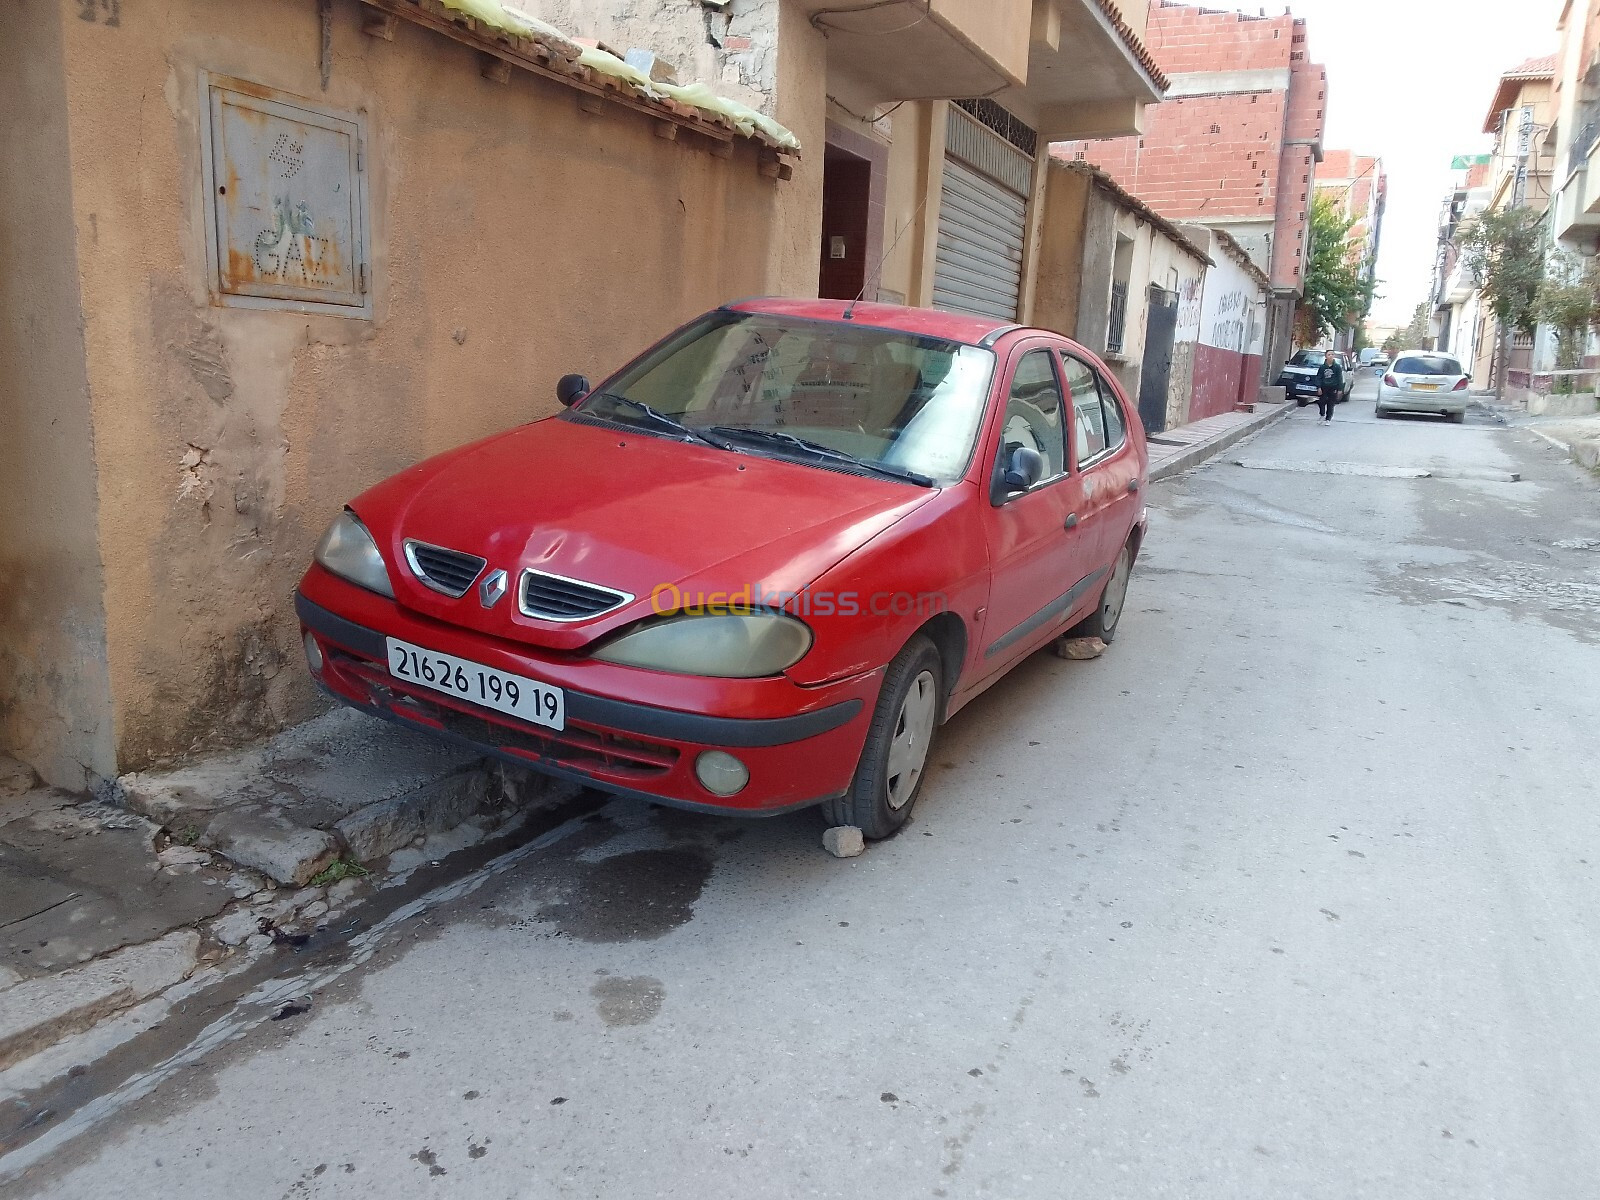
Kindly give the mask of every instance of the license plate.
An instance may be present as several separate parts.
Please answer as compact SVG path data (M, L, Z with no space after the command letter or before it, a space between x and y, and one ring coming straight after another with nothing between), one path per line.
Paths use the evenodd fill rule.
M1410 385L1413 390L1428 391L1437 391L1440 386L1436 384L1413 383Z
M559 730L564 729L564 691L543 683L392 638L386 638L389 673L395 678L508 714L527 722Z

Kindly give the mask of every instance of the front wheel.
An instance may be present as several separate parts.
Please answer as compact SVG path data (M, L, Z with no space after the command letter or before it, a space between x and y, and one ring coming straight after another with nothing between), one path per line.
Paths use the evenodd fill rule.
M1124 545L1117 559L1094 612L1067 633L1071 637L1096 637L1108 645L1114 640L1125 603L1128 585L1134 560L1134 551L1131 541Z
M847 795L822 805L823 817L830 826L857 826L867 839L884 839L900 828L909 816L923 783L929 752L943 702L943 664L937 649L927 636L916 635L889 665L857 769Z

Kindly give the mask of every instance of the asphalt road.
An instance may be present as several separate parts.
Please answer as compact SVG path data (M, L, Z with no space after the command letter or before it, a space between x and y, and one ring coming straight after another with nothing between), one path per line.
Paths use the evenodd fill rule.
M94 1197L829 1197L1544 1198L1600 1195L1600 817L1594 747L1600 709L1600 489L1525 432L1426 419L1374 420L1368 379L1327 429L1300 411L1205 468L1152 489L1152 530L1117 643L1094 663L1037 656L945 728L914 825L854 861L826 857L809 815L741 825L613 802L405 920L365 965L305 981L305 1011L277 1021L241 1018L239 1039L144 1080L165 1080L143 1099L108 1093L84 1136L56 1148L11 1190L61 1200ZM1420 479L1376 471L1410 466L1445 472Z

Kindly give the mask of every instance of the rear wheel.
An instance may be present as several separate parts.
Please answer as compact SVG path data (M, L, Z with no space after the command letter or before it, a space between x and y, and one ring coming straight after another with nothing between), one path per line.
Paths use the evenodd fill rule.
M847 795L822 805L823 817L830 826L857 826L868 840L886 838L902 826L910 814L923 783L928 756L943 702L943 666L938 650L929 639L920 634L913 638L889 665L857 769Z
M1375 404L1374 410L1375 416L1379 419L1385 418L1390 414L1380 405Z
M1453 412L1446 414L1451 422L1457 424L1463 424L1465 419L1465 411Z
M1070 637L1097 637L1108 645L1114 640L1125 603L1128 585L1134 560L1133 546L1130 540L1122 549L1113 567L1095 610L1091 615L1068 632Z

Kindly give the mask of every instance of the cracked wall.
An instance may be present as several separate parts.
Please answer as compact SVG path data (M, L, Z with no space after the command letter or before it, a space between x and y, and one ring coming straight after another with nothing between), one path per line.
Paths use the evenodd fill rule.
M65 69L62 54L61 6L54 0L14 0L0 7L0 103L7 115L0 127L0 748L31 764L49 783L81 789L114 765L100 556L95 521L97 476L83 348L83 316L77 271L78 255L94 253L95 222L88 223L88 244L80 247L71 209Z
M526 0L521 8L578 37L596 38L623 54L634 47L650 50L674 66L680 83L701 82L770 115L775 115L778 73L779 0L734 0L724 12L705 7L697 0Z

